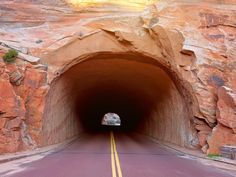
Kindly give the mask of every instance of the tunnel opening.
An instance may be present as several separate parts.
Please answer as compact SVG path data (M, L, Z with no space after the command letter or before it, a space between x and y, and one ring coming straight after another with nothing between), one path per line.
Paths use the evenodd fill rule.
M121 126L121 120L120 116L116 113L115 113L110 112L106 113L103 117L101 121L101 125L108 126Z
M140 56L131 56L127 57L117 56L106 56L97 56L74 65L52 82L50 91L49 91L44 115L43 134L45 144L52 144L60 142L84 132L92 132L113 130L124 132L137 132L164 141L187 147L192 147L192 142L195 132L191 125L189 108L183 96L173 80L171 74L162 67L151 62L140 62L147 61ZM101 119L107 112L113 112L118 114L122 119L122 125L119 127L111 127L107 128L101 125ZM139 58L139 60L133 59L134 58Z
M142 118L147 117L150 112L149 111L154 104L151 100L148 100L143 92L134 91L121 83L114 82L110 80L109 83L99 84L83 93L83 95L77 98L76 110L81 123L87 131L98 131L115 130L119 130L129 132L133 132L140 122ZM101 125L101 117L108 112L113 112L119 115L122 119L122 125L119 127L105 127ZM148 107L150 109L144 109Z

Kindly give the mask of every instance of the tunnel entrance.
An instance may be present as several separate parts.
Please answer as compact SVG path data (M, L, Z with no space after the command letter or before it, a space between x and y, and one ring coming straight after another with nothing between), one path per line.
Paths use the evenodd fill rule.
M180 90L176 86L170 74L159 66L151 63L146 63L133 59L140 56L125 57L119 56L110 56L102 57L96 56L73 66L56 79L52 84L48 97L44 118L43 137L46 137L46 141L52 144L58 142L85 131L91 131L95 132L104 130L104 126L101 125L101 119L106 113L111 112L117 113L122 119L122 124L118 131L129 132L138 132L155 138L160 140L169 142L183 146L191 146L191 138L195 131L192 129L189 117L188 106L185 102Z

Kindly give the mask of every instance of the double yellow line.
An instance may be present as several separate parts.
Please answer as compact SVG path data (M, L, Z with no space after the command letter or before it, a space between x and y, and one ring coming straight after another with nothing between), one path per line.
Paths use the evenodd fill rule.
M120 165L120 163L117 151L116 146L115 140L113 132L110 132L111 146L111 161L112 173L112 177L122 177L122 173Z

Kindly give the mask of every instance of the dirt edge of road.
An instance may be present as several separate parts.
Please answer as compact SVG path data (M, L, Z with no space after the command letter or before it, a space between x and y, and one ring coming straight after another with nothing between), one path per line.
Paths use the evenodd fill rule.
M222 157L218 157L212 158L206 156L208 155L201 153L201 150L187 149L183 147L180 147L176 145L165 142L159 141L151 137L148 137L149 139L163 147L175 153L179 156L181 156L184 158L188 158L197 160L202 163L206 165L210 165L221 169L224 170L228 170L232 171L236 176L236 161L234 160L227 159Z
M15 160L19 160L20 159L37 155L42 154L50 154L61 150L62 149L63 149L77 139L79 138L81 138L76 136L66 141L67 142L60 143L53 145L45 147L38 148L33 150L20 152L15 153L11 153L2 155L0 155L0 164L8 162Z

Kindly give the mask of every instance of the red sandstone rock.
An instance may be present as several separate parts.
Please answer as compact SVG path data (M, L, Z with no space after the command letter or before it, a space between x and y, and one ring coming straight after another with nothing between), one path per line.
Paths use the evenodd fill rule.
M206 145L204 145L201 149L203 153L207 154L207 151L209 147L207 143Z
M20 51L38 57L47 52L52 53L78 37L80 42L89 39L82 44L86 47L80 47L75 51L66 53L52 59L49 63L49 71L41 68L34 68L31 64L7 65L0 59L0 152L11 152L20 150L23 139L18 131L11 130L26 124L25 136L30 136L39 146L41 142L42 117L44 110L45 98L49 88L46 77L55 78L54 71L59 73L76 61L72 58L81 55L89 57L89 52L100 52L99 45L104 44L102 52L113 53L126 52L148 54L155 58L161 58L160 63L169 67L170 71L179 74L180 82L188 83L191 87L189 90L196 101L191 101L193 111L195 116L205 121L194 121L195 129L199 131L198 136L200 144L206 152L208 147L206 139L217 121L222 124L217 125L208 141L209 145L209 153L218 153L218 146L233 142L235 134L235 94L232 90L236 88L236 69L235 61L236 55L235 48L236 26L235 5L225 5L234 2L234 0L222 1L207 0L212 4L205 4L206 1L198 1L198 3L170 1L174 3L158 2L156 9L152 8L146 16L139 14L133 14L121 19L116 17L111 13L106 12L92 13L74 13L77 9L72 9L60 1L41 1L37 3L29 0L21 1L6 1L0 3L0 13L5 15L0 16L0 24L10 24L10 27L0 31L0 42ZM5 53L0 49L0 58ZM217 3L226 3L221 7ZM93 38L91 34L99 34ZM107 41L111 38L114 43ZM96 42L92 49L89 47Z
M197 119L199 118L194 118L193 121L196 125L206 125L207 123L203 120Z
M217 107L218 109L217 114L216 116L218 121L222 124L228 127L233 129L234 133L236 133L236 94L232 89L225 87L220 87L218 91L218 98Z
M224 145L236 145L236 135L233 131L233 130L229 128L224 126L219 123L213 130L211 135L207 142L208 142L209 146L209 148L207 152L209 154L219 154L219 148Z
M3 78L0 78L0 114L1 112L0 117L12 119L19 116L20 117L24 117L24 105L22 105L22 104L19 97L16 95L12 86L9 82L8 80L4 80Z
M211 132L201 131L199 132L198 133L199 145L202 147L207 144L207 140L208 136L210 133Z
M25 72L25 76L24 83L25 86L30 88L32 89L36 89L46 84L47 80L47 73L44 71L31 68L28 67Z
M0 125L0 130L5 127L7 120L7 118L1 118Z
M196 125L195 128L200 131L211 131L211 128L207 125Z
M8 75L5 73L1 73L0 78L0 145L0 152L14 152L18 151L21 143L20 126L25 115L25 110L24 105L21 98L16 95L13 87L10 83Z
M17 130L20 130L21 122L22 124L22 119L18 117L14 119L7 122L6 128L10 130L15 130L13 131Z

